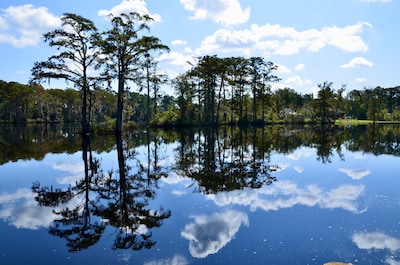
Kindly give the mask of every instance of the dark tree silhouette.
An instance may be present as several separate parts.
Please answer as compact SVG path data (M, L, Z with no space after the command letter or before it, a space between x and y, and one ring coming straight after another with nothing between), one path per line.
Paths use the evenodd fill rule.
M53 79L63 79L71 83L82 91L81 121L82 129L84 135L90 133L90 124L88 104L91 81L90 73L90 69L96 67L98 61L99 50L95 48L99 38L97 29L92 21L76 14L66 13L61 18L63 28L57 29L51 32L44 34L44 40L49 43L49 46L57 48L59 52L53 56L49 57L47 61L40 62L36 62L32 70L32 83Z
M106 226L100 220L93 217L91 213L92 209L90 193L95 190L96 184L101 177L102 173L99 169L100 167L100 161L92 156L91 144L89 138L83 136L82 145L82 157L84 164L84 168L85 176L81 180L76 182L75 186L67 188L66 190L56 189L40 186L40 183L34 183L32 187L32 191L37 194L35 198L39 206L49 206L53 207L60 206L65 207L60 210L53 210L60 218L54 220L53 224L49 227L49 233L64 239L68 242L66 244L70 251L79 251L87 248L95 244L99 241ZM74 198L81 198L81 202L72 207L65 205Z
M108 225L115 227L117 229L116 236L112 249L128 249L139 250L143 248L150 248L156 244L152 239L151 229L162 225L163 220L169 218L172 213L168 210L164 210L161 206L159 210L147 208L150 200L154 198L155 193L153 185L155 176L151 176L140 163L134 168L127 163L127 159L133 159L135 152L127 147L127 141L122 140L121 135L116 135L118 159L118 176L113 175L115 171L111 171L109 175L102 179L102 184L98 191L99 197L95 204L94 214L104 219L108 220Z

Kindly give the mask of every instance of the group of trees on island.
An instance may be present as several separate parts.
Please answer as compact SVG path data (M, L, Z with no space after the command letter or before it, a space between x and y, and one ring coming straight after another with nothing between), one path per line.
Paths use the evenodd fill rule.
M395 121L400 119L400 86L385 88L379 87L360 90L352 90L345 94L345 85L335 91L332 83L327 81L318 85L319 90L316 96L312 94L300 94L290 87L272 91L272 83L281 81L274 73L278 66L260 57L231 57L221 58L215 55L199 57L188 71L169 81L158 69L156 57L157 53L168 52L169 48L156 37L141 35L143 30L149 29L150 17L136 13L124 14L110 18L111 26L109 30L100 33L92 21L75 14L66 13L62 18L63 28L44 34L44 39L51 47L55 47L58 52L45 61L34 63L32 70L32 81L28 84L0 81L0 121L12 123L37 122L80 122L84 135L100 128L110 128L119 135L123 129L123 121L127 124L165 125L222 124L259 124L281 122L308 122L329 123L338 118L346 118ZM74 87L65 89L44 89L40 83L51 79L64 79ZM162 85L172 85L175 91L175 97L161 93ZM117 84L116 91L111 88L113 83ZM134 92L130 86L138 87Z

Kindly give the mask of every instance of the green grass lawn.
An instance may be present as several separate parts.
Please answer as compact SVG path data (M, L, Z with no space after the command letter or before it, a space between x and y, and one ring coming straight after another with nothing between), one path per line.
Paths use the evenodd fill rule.
M361 125L372 124L374 123L373 120L367 120L349 119L337 119L335 122L336 125ZM400 121L375 121L375 123L382 124L400 124Z

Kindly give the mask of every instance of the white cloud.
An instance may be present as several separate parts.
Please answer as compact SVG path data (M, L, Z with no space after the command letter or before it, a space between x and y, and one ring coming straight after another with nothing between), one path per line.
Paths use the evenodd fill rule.
M186 45L187 43L187 41L183 40L174 40L170 43L173 45Z
M233 31L226 29L219 29L212 35L207 37L203 40L200 48L195 52L199 54L205 53L206 54L216 52L227 52L240 51L246 54L249 54L251 49L255 47L257 43L257 37L254 33L249 30L245 30Z
M361 78L356 78L356 82L363 83L370 81L366 78L359 77Z
M347 68L362 67L372 67L373 65L374 64L363 57L355 57L347 63L340 66L343 68Z
M294 76L290 77L285 80L285 84L292 84L297 86L310 85L312 84L312 81L308 79L304 79L304 80L299 76L295 75L297 76Z
M285 66L280 64L276 64L278 68L277 68L276 72L279 73L291 73L291 70L289 68Z
M186 10L194 12L194 16L190 19L211 19L216 22L226 25L235 25L240 24L245 22L249 19L250 15L250 7L243 10L238 0L180 0Z
M302 205L311 207L318 206L322 208L335 209L341 209L356 213L362 212L357 203L358 198L363 194L365 187L361 185L343 185L333 189L325 191L316 185L309 185L303 188L297 186L295 182L289 181L275 182L274 185L265 187L266 188L255 190L251 189L237 190L229 192L209 195L207 197L219 206L227 206L233 204L247 206L253 211L260 209L267 211L276 210L293 207L297 205Z
M245 54L251 54L251 52L256 50L264 52L266 54L291 55L296 54L303 50L311 52L317 52L321 49L327 46L332 46L346 52L364 52L368 50L368 46L363 40L360 35L365 27L372 27L367 22L341 27L333 26L324 28L320 30L314 29L299 31L292 27L285 27L275 24L276 25L267 24L260 26L253 23L249 29L240 30L220 29L216 31L211 35L206 37L197 51L200 54L206 54L218 52L234 52L240 51Z
M294 69L298 71L303 70L305 67L306 66L302 63L298 63L300 64L296 65Z
M0 43L9 43L15 47L20 48L28 46L37 46L44 32L50 31L62 25L60 18L50 13L46 7L35 7L30 4L15 6L11 6L5 9L1 9L0 18Z
M189 250L192 256L198 258L204 258L211 254L215 254L228 243L229 243L238 231L241 225L249 226L249 221L247 216L245 213L233 210L228 210L209 216L200 215L198 216L194 216L194 223L187 224L181 234L185 238L189 240Z
M365 170L360 169L356 170L352 169L340 168L339 171L344 173L348 175L351 178L357 180L359 180L363 178L371 173L370 170L367 169Z
M379 250L388 249L393 252L398 251L400 250L400 240L380 232L372 232L368 233L357 233L353 234L352 238L353 242L357 245L358 248L363 249L371 250L372 249L377 249Z
M154 22L159 22L161 21L161 17L160 15L155 13L153 14L150 13L146 6L146 2L143 0L123 0L121 3L115 6L109 10L99 10L98 15L103 17L107 17L111 14L115 16L117 16L123 13L137 12L138 13L142 15L147 14L152 18L154 19Z
M168 61L171 65L180 66L184 66L182 67L186 70L190 69L191 65L187 62L193 62L194 64L194 57L190 55L184 54L186 53L171 52L170 53L166 53L161 55L158 59L161 62Z

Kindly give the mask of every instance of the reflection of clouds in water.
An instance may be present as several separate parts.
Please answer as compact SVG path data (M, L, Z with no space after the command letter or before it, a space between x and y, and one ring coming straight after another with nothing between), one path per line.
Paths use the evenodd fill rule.
M35 194L29 189L20 189L13 193L4 193L0 195L0 202L2 206L0 210L0 218L4 220L17 228L22 228L35 230L41 227L48 227L53 221L58 216L52 212L56 208L46 207L39 207L35 199ZM78 203L78 201L71 202L71 206L74 203Z
M286 164L280 163L276 165L278 166L277 167L273 167L274 171L277 172L282 171L286 169L291 165L287 163L284 163Z
M185 265L189 264L189 263L185 257L179 255L175 255L175 256L169 259L162 259L153 261L145 262L144 265Z
M354 152L354 158L358 160L363 160L368 157L366 156L368 155L366 155L361 152Z
M131 256L132 256L130 252L125 252L118 255L118 260L120 261L129 262L130 258L131 260Z
M365 249L369 250L372 249L376 249L380 250L387 249L393 252L398 251L400 250L400 240L380 232L371 232L369 233L357 233L353 234L352 239L355 244L361 249Z
M162 177L161 180L164 183L171 185L189 182L191 181L190 178L184 177L181 176L172 171L168 173L168 177Z
M400 265L400 261L398 261L394 260L394 258L390 256L391 257L387 257L385 260L386 263L390 265Z
M307 158L311 156L312 155L310 151L308 149L307 151L301 150L296 150L296 151L292 153L287 155L287 159L288 158L292 160L296 160L296 161L300 159L302 157Z
M195 216L194 219L195 223L187 224L181 234L182 236L190 241L189 246L189 250L192 256L198 258L204 258L211 254L215 254L229 242L230 242L239 229L242 224L248 226L249 223L247 215L241 212L232 210L228 210L223 212L217 213L211 216Z
M274 185L264 187L261 189L249 189L239 190L209 195L206 196L220 206L224 206L234 204L248 206L254 211L260 209L267 211L293 207L294 205L317 206L324 208L341 208L348 211L357 213L361 212L356 201L363 193L365 188L363 185L343 185L331 190L325 191L316 185L309 185L303 188L297 186L297 184L291 181L274 182Z
M172 190L171 193L176 196L181 196L186 194L187 192L187 186L189 186L194 182L190 178L181 176L176 173L172 171L170 173L169 171L168 177L162 177L160 180L164 183L168 185L180 185L181 187L181 189L176 189Z
M298 166L294 166L294 170L298 173L302 173L304 170L302 167Z
M176 196L182 196L186 194L186 191L182 190L179 190L175 189L171 191L171 195L172 194Z
M353 234L352 238L353 242L357 245L358 248L368 250L384 250L386 249L392 252L396 252L400 250L400 240L380 232L372 232L368 233L366 232L357 233ZM395 260L393 256L387 256L384 263L391 265L400 265L400 262Z
M64 162L62 163L56 163L52 165L53 169L56 170L66 172L70 174L70 175L65 176L61 176L57 178L57 182L60 184L72 184L84 178L84 166L83 162L79 162L71 163Z
M368 175L371 173L370 170L366 169L352 169L340 168L339 171L340 172L347 174L350 178L357 180L359 180Z

